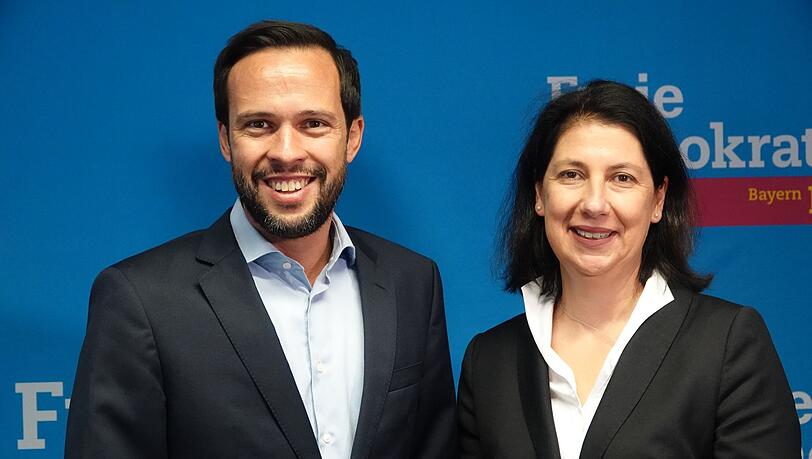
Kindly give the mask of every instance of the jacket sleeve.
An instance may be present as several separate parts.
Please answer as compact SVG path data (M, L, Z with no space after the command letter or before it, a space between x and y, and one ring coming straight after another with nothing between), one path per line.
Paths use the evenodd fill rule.
M91 292L86 335L81 351L69 409L65 450L65 458L94 458L105 457L128 458L167 458L165 396L162 386L162 377L157 347L148 318L136 291L122 272L114 266L102 272L95 281Z
M714 451L715 458L797 458L801 448L800 429L792 395L783 369L764 322L758 313L750 308L742 308L732 322L728 335L721 378L717 412Z
M411 456L417 458L436 459L457 458L457 429L455 411L454 383L452 374L443 299L442 284L437 266L432 261L433 289L431 310L424 364L425 368L421 382L418 406L415 438L419 439L414 446Z
M477 338L476 335L467 346L463 360L459 384L457 409L459 422L459 435L460 457L466 459L474 459L482 457L479 435L477 430L476 411L472 384L473 380L473 362Z

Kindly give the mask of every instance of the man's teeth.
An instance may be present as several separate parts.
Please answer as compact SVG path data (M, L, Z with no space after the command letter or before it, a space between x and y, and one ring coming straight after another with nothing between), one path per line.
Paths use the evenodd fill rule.
M299 190L303 188L307 184L308 180L306 179L295 179L297 180L277 181L271 181L270 183L273 189L284 192L291 191Z
M608 238L611 232L600 233L596 232L589 232L580 230L576 228L575 231L579 236L590 239L603 239Z

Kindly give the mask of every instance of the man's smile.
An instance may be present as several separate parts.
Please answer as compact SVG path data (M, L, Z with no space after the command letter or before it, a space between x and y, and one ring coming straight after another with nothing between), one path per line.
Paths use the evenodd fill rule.
M267 186L278 192L291 193L300 190L308 185L316 177L298 177L294 178L280 177L272 177L264 180Z

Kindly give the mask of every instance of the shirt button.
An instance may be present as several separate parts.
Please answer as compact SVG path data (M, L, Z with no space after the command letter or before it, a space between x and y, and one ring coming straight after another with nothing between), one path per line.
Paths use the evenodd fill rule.
M333 435L331 433L327 432L328 433L324 433L321 438L323 443L328 444L332 443L332 442L334 439Z
M290 262L284 262L282 265L283 268L287 270L291 269L292 265Z
M320 361L318 361L316 367L318 373L324 373L326 370L326 366Z

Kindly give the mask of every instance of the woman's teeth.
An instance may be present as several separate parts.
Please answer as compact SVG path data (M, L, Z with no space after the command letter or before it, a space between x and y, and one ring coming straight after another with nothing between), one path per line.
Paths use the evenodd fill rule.
M574 231L580 236L589 239L604 239L608 237L612 232L589 232L581 230L575 228Z

